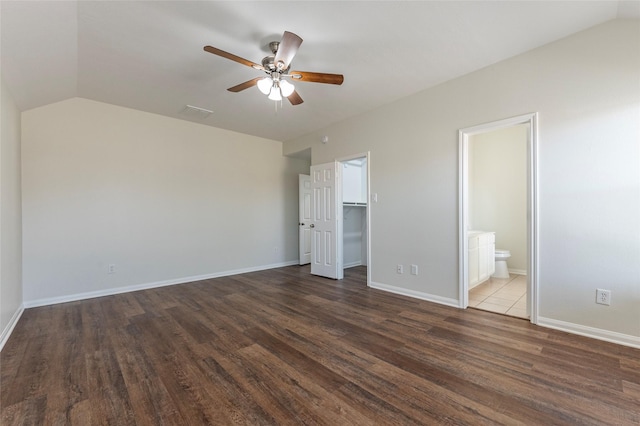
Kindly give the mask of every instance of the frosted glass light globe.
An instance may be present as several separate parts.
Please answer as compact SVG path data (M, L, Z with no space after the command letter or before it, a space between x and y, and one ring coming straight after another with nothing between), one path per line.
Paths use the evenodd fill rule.
M268 99L275 101L281 101L282 99L281 93L279 88L275 85L271 88L271 89Z
M258 88L263 94L268 95L272 86L273 82L271 78L269 77L265 77L257 82L257 86Z
M280 82L280 86L281 92L283 97L288 97L292 94L295 89L294 85L285 80L281 80Z

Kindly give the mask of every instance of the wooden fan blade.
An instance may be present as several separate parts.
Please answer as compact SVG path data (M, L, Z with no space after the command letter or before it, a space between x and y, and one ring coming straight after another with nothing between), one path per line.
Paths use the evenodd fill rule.
M314 82L319 83L332 84L341 85L344 80L344 76L340 74L318 73L314 72L294 71L290 71L289 74L294 81Z
M232 92L236 92L236 93L251 87L255 86L259 80L260 80L264 77L258 77L253 79L237 85L227 89L227 90Z
M293 33L285 31L282 39L278 47L274 60L274 64L281 70L286 70L289 66L303 40L303 39Z
M299 94L294 90L292 94L288 97L288 99L292 105L298 105L302 103L303 103L303 101Z
M264 70L263 66L258 64L238 56L216 48L211 46L204 46L204 50L215 55L223 57L239 63L260 70Z

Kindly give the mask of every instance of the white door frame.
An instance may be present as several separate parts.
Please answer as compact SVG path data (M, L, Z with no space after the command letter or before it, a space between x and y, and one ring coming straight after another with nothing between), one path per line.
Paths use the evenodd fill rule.
M539 230L538 221L538 166L537 162L538 132L538 113L531 113L519 116L466 128L459 130L459 272L459 307L465 310L468 306L468 242L467 233L469 221L468 214L468 195L469 190L468 171L469 164L468 153L469 136L522 124L529 124L529 131L527 145L527 246L528 250L527 291L527 310L531 323L538 324L538 247Z
M351 160L362 158L366 158L367 169L366 178L366 194L367 198L366 215L366 221L367 243L366 249L367 263L367 286L371 287L372 264L371 257L371 242L372 238L371 233L371 194L370 175L371 171L370 152L366 152L347 156L338 158L335 161L339 163L339 167L342 168L343 164ZM343 253L342 247L343 243L343 227L339 227L338 243L340 247L339 253ZM339 200L342 200L342 180L338 186L339 195ZM341 222L342 226L342 214L339 215ZM342 209L342 203L340 203L339 208Z

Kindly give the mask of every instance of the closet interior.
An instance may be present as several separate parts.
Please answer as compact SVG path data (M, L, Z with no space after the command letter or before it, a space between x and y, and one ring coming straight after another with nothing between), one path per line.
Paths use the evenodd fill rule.
M342 187L343 211L343 262L344 268L367 265L367 224L366 220L367 216L367 162L366 157L343 161Z

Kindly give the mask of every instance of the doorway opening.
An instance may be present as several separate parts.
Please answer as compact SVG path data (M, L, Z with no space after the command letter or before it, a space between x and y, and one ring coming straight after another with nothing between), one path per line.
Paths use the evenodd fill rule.
M459 228L460 244L460 308L473 307L518 317L527 318L533 323L537 323L537 154L537 114L529 114L460 130L459 134L460 152L460 224Z
M368 205L370 173L369 152L336 159L334 162L311 166L310 176L300 174L299 189L300 213L299 217L300 243L300 265L306 264L309 259L311 274L340 280L344 278L345 269L350 269L351 275L366 276L367 286L371 284L371 255L370 210Z
M341 188L342 227L341 248L343 269L353 268L358 274L363 275L367 273L368 249L368 202L368 169L367 156L345 159L339 162L342 171Z

